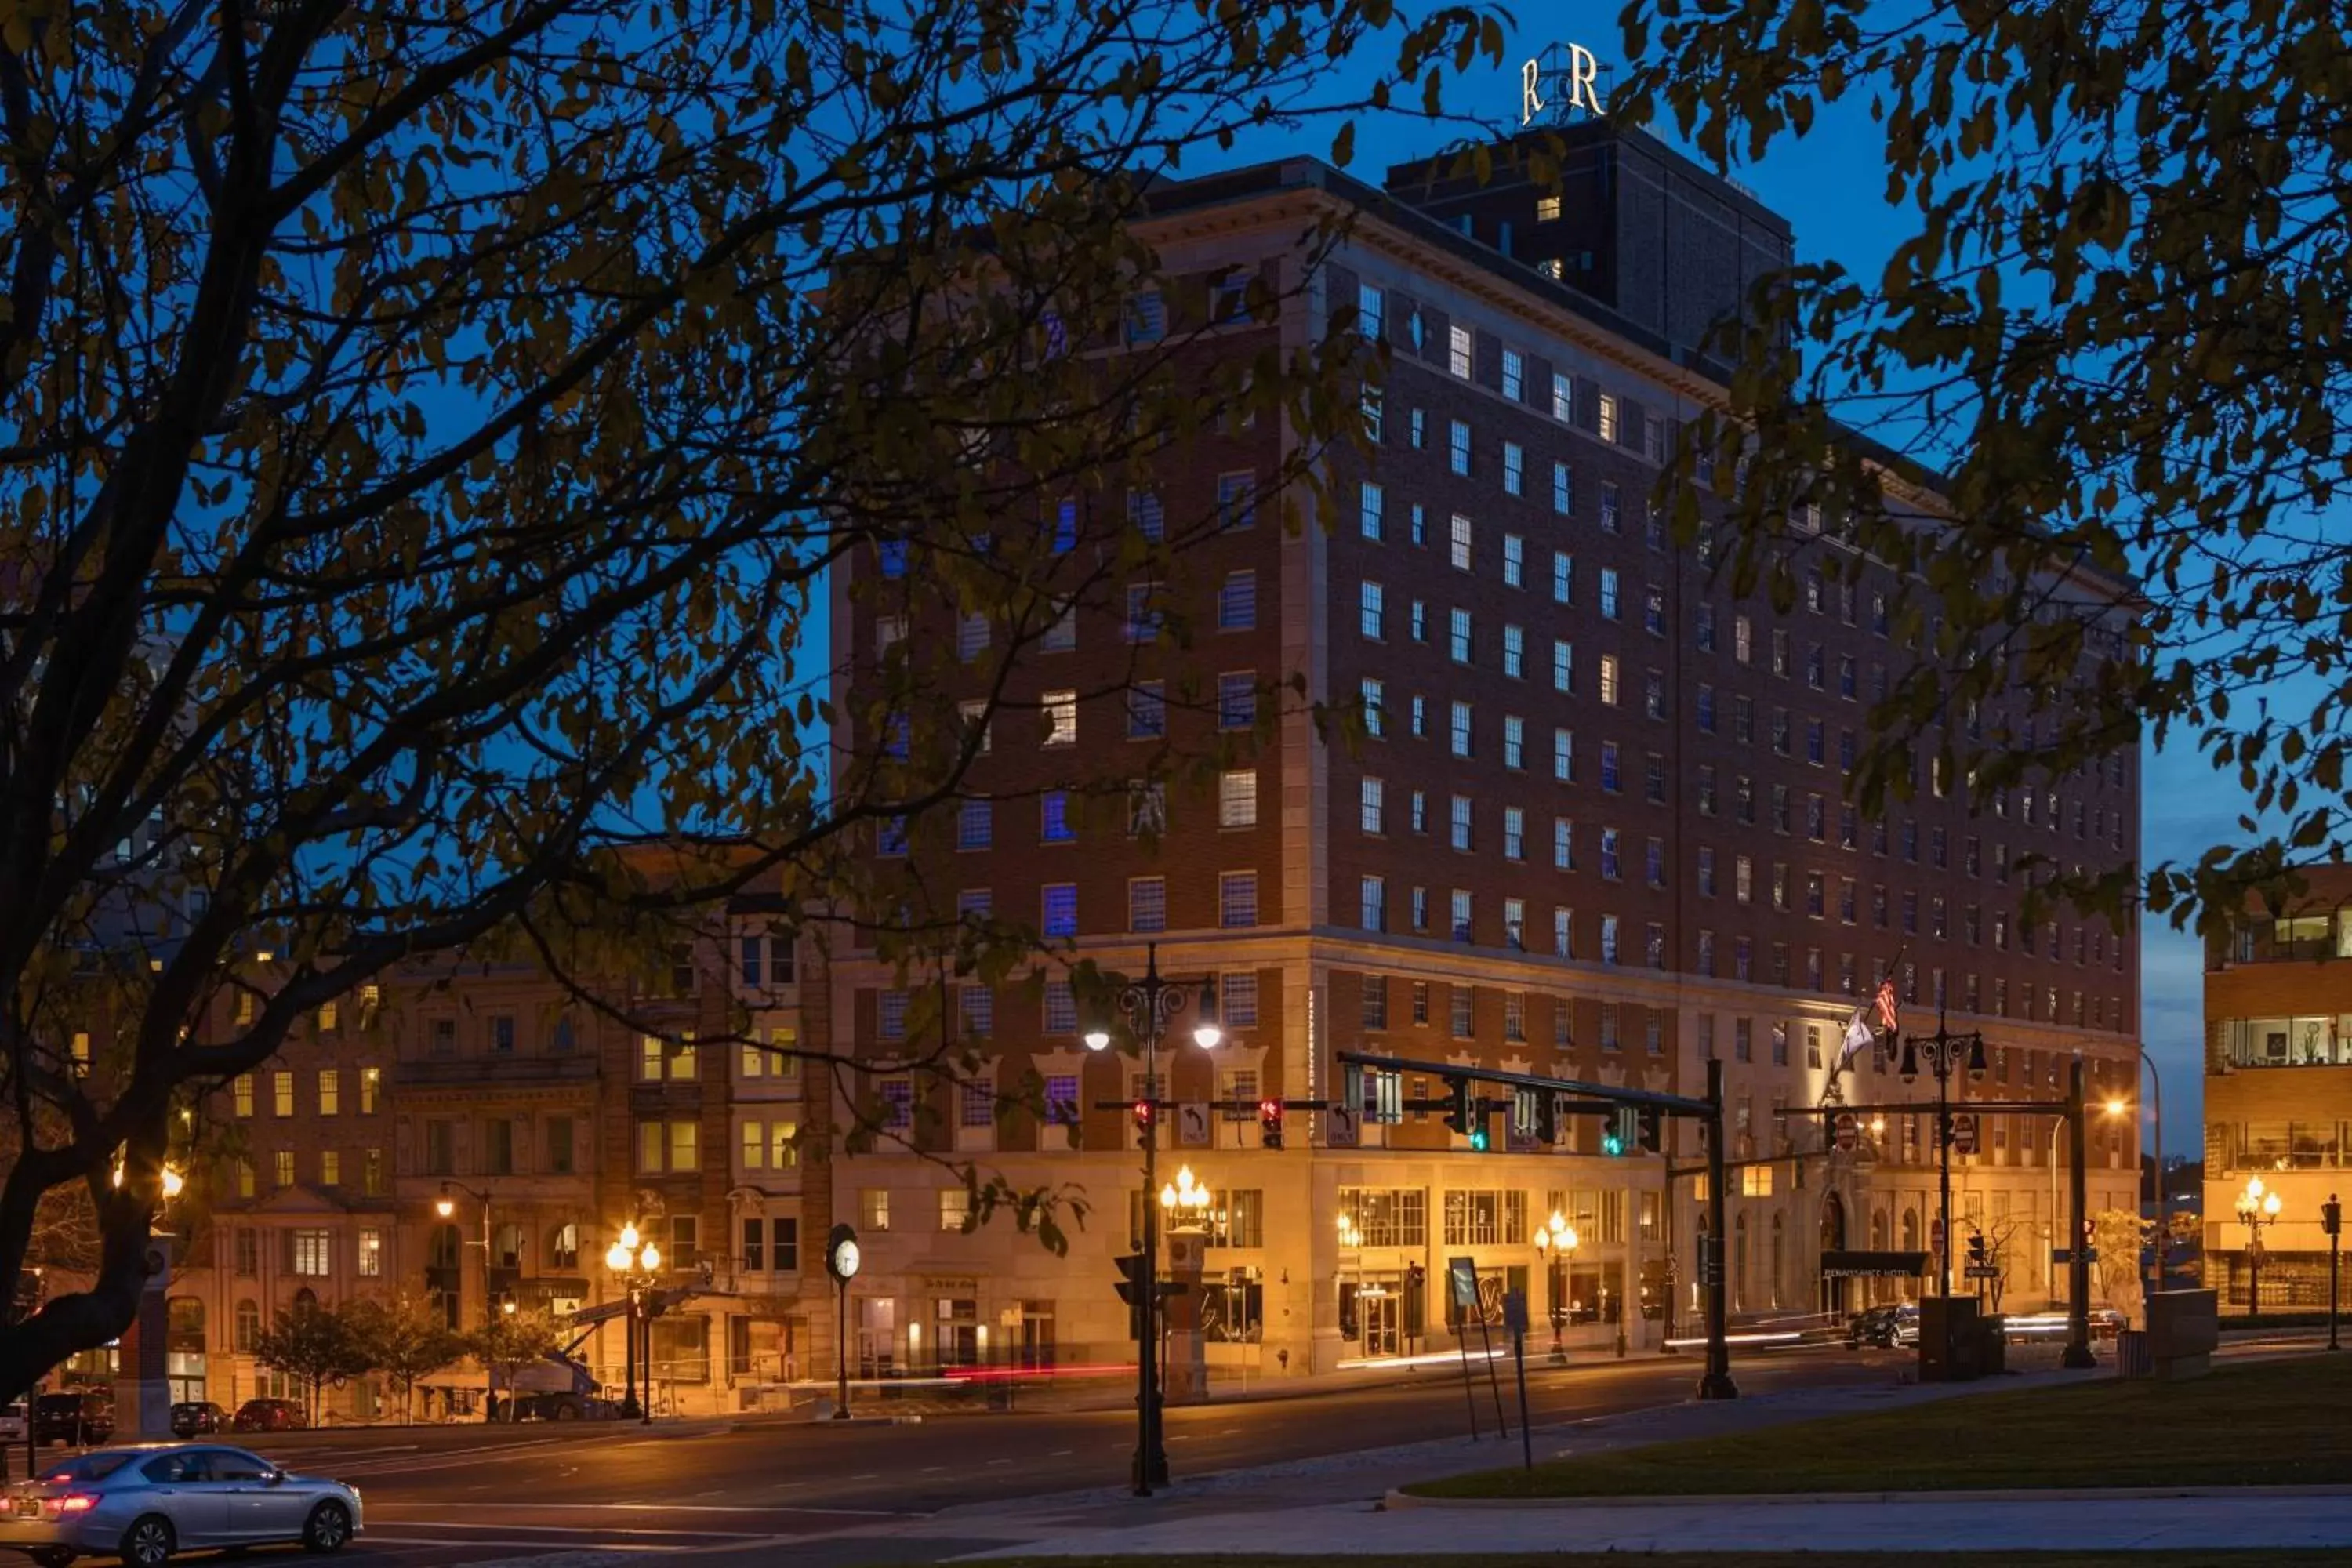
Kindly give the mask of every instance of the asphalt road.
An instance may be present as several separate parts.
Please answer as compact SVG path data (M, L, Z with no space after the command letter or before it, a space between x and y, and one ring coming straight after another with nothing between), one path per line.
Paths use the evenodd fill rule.
M352 1558L398 1568L500 1563L584 1551L845 1565L941 1556L992 1544L981 1520L968 1543L946 1536L916 1543L860 1539L845 1533L961 1506L1123 1486L1134 1441L1132 1412L960 1414L909 1425L780 1425L731 1432L638 1436L633 1429L527 1427L494 1447L362 1449L288 1439L261 1446L292 1468L337 1476L362 1488L368 1528ZM1462 1381L1433 1372L1423 1383L1168 1410L1166 1426L1175 1492L1158 1506L1181 1510L1185 1480L1227 1470L1468 1434ZM1689 1357L1604 1363L1561 1371L1530 1368L1529 1406L1537 1426L1680 1402L1689 1396L1697 1364ZM1736 1366L1743 1392L1893 1380L1907 1356L1824 1352L1748 1359ZM1492 1435L1494 1405L1482 1384L1478 1423ZM1514 1426L1518 1420L1507 1372L1501 1387Z

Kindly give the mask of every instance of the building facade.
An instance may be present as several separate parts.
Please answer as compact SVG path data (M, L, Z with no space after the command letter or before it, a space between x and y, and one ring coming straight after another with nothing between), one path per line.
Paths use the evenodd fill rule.
M2122 756L2055 786L1984 795L1937 771L1877 823L1843 803L1843 776L1896 655L1885 574L1807 572L1792 608L1736 598L1705 552L1676 547L1647 503L1675 425L1722 398L1694 338L1705 303L1658 300L1660 251L1707 250L1693 275L1722 298L1788 231L1749 198L1636 137L1655 221L1584 218L1622 157L1574 161L1564 197L1524 185L1472 200L1399 169L1383 194L1308 159L1215 175L1156 200L1150 235L1172 274L1268 278L1280 319L1232 323L1204 342L1236 356L1353 326L1387 347L1385 374L1362 395L1369 447L1318 458L1338 522L1287 531L1259 480L1296 456L1278 420L1204 433L1146 494L1072 497L1068 518L1220 516L1174 585L1193 637L1088 610L1003 679L1004 710L1052 721L1001 727L966 798L873 847L877 861L911 857L908 896L934 914L1011 914L1066 945L1017 984L906 974L850 942L831 971L837 1048L879 1063L835 1100L879 1108L886 1136L835 1161L835 1215L861 1228L866 1265L850 1297L859 1370L919 1372L1029 1356L1092 1363L1132 1357L1114 1259L1137 1243L1142 1063L1129 1051L1089 1052L1069 956L1119 971L1214 979L1224 1043L1203 1053L1171 1028L1160 1172L1208 1188L1202 1310L1212 1376L1318 1373L1454 1343L1430 1285L1457 1256L1474 1259L1485 1317L1515 1288L1572 1343L1649 1346L1694 1320L1698 1228L1724 1222L1734 1311L1757 1317L1853 1307L1865 1288L1818 1277L1823 1249L1928 1250L1937 1188L1931 1089L1864 1056L1836 1074L1843 1026L1883 972L1894 975L1907 1028L1982 1028L1990 1070L1956 1093L2052 1100L2053 1116L1988 1117L1955 1173L1955 1223L1992 1237L2014 1302L2046 1300L2067 1159L2053 1134L2069 1060L2086 1058L2096 1092L2130 1092L2139 1007L2135 934L2074 919L2021 921L2027 855L2102 866L2132 858L2140 830L2137 759ZM1725 1064L1735 1192L1704 1193L1696 1130L1678 1130L1666 1160L1608 1155L1591 1120L1538 1148L1516 1122L1478 1152L1421 1103L1442 1092L1436 1071L1369 1074L1358 1146L1331 1148L1322 1117L1294 1110L1272 1149L1249 1102L1351 1093L1335 1051L1698 1094L1709 1058ZM920 562L887 550L849 563L834 603L835 664L853 671L836 749L860 753L858 689L895 636L955 639L982 700L994 627L926 600ZM961 1162L1024 1188L1083 1196L1087 1218L1061 1257L1008 1223L968 1226ZM1067 784L1082 758L1108 790L1161 746L1218 760L1108 808ZM2094 1207L2132 1204L2137 1146L2118 1120L2097 1125L2087 1156ZM1575 288L1563 260L1640 228L1643 241L1591 264L1633 314ZM1819 1107L1835 1081L1845 1104L1871 1107L1857 1148L1826 1149ZM984 1063L968 1073L910 1071L927 1029ZM1346 238L1317 264L1298 246L1302 217L1345 216ZM1806 560L1851 565L1833 525L1800 524ZM1576 1232L1574 1251L1550 1245L1554 1213ZM1004 1105L1020 1084L1043 1114Z
M797 944L769 899L747 899L683 952L663 987L615 986L592 1003L535 965L472 963L404 973L320 1010L266 1068L233 1080L192 1108L201 1147L226 1152L191 1174L187 1201L163 1223L180 1225L169 1295L171 1397L240 1401L302 1393L254 1358L256 1341L278 1312L304 1300L332 1308L358 1299L409 1300L464 1331L509 1309L565 1316L626 1295L603 1257L625 1223L662 1247L661 1292L675 1300L651 1322L649 1374L656 1408L689 1413L737 1410L772 1401L808 1370L804 1277L822 1267L801 1245L801 1205L828 1208L824 1165L802 1155L824 1132L805 1111L804 1066L793 1058L804 1024ZM462 1362L425 1379L418 1414L430 1419L478 1413L487 1385L481 1369ZM583 1331L576 1353L617 1396L626 1363L621 1322L608 1319ZM327 1395L331 1420L371 1420L395 1415L380 1379L363 1376ZM116 1369L96 1355L65 1375L101 1380ZM257 994L269 986L268 963L245 976Z
M2258 1298L2262 1310L2324 1310L2328 1301L2329 1243L2322 1226L2322 1205L2346 1191L2347 1121L2352 1120L2352 868L2315 866L2300 872L2306 889L2281 908L2250 908L2225 936L2209 942L2204 988L2205 1079L2204 1284L2219 1293L2224 1311L2246 1311ZM2262 1255L2257 1268L2252 1254L2258 1227Z

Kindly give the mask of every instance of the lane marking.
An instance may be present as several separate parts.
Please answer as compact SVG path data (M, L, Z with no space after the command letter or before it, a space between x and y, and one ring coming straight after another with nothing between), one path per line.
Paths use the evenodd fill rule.
M496 1547L524 1551L541 1555L550 1553L550 1544L543 1541L516 1540L478 1540L457 1542L444 1540L377 1535L370 1531L360 1539L368 1546L395 1546L447 1550L453 1547L481 1548ZM696 1549L677 1546L621 1544L601 1549L614 1552L646 1555L677 1553ZM741 1551L743 1547L731 1545L712 1550Z
M517 1524L509 1521L474 1523L410 1519L402 1519L392 1521L409 1528L423 1528L443 1531L474 1531L502 1530L529 1532L535 1535L603 1535L614 1534L635 1537L679 1537L691 1540L745 1540L764 1538L768 1531L733 1531L712 1530L667 1530L657 1529Z

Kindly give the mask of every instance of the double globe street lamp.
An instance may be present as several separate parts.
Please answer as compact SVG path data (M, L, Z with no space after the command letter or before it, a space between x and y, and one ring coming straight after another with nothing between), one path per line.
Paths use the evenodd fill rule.
M2262 1234L2264 1227L2276 1222L2284 1205L2278 1192L2267 1190L2260 1176L2250 1176L2246 1186L2235 1199L2234 1207L2238 1219L2248 1228L2250 1238L2248 1249L2249 1319L2259 1317L2259 1274L2264 1253Z
M1576 1229L1565 1221L1564 1215L1556 1210L1546 1224L1536 1231L1532 1240L1540 1259L1548 1260L1552 1342L1549 1360L1554 1365L1565 1364L1562 1333L1565 1293L1563 1280L1569 1262L1580 1244Z
M620 1416L650 1424L650 1343L646 1345L645 1372L646 1399L641 1405L637 1393L637 1342L642 1325L646 1325L646 1295L655 1286L662 1261L660 1248L649 1238L642 1239L634 1223L625 1225L605 1256L606 1268L622 1279L627 1290L629 1305L625 1339L625 1394Z
M1138 1443L1132 1475L1134 1494L1148 1497L1155 1485L1166 1485L1170 1475L1161 1431L1157 1357L1159 1310L1159 1214L1156 1155L1161 1093L1160 1054L1167 1026L1190 1001L1186 986L1162 979L1157 965L1156 942L1147 944L1147 968L1142 979L1119 988L1116 1003L1144 1060L1142 1092L1134 1110L1142 1151L1142 1266L1138 1282L1142 1299L1137 1305L1139 1337ZM1199 1011L1192 1039L1202 1049L1213 1049L1222 1042L1213 979L1199 983ZM1091 1052L1109 1049L1114 1040L1108 1029L1097 1025L1086 1032L1083 1042Z

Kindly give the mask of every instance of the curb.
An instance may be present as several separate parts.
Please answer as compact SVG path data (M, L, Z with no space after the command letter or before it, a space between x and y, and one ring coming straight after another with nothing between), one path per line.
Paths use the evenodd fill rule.
M2352 1485L2319 1483L2273 1486L2009 1489L1920 1491L1854 1491L1806 1493L1601 1495L1544 1499L1462 1499L1425 1497L1391 1489L1381 1501L1385 1509L1450 1509L1473 1510L1583 1510L1672 1505L1675 1508L2001 1502L2141 1500L2248 1498L2260 1500L2312 1497L2352 1497Z
M837 1421L828 1416L813 1416L797 1419L765 1418L737 1421L717 1429L730 1434L756 1433L764 1431L860 1426L888 1426L921 1425L926 1418L920 1415L902 1415L852 1416Z

